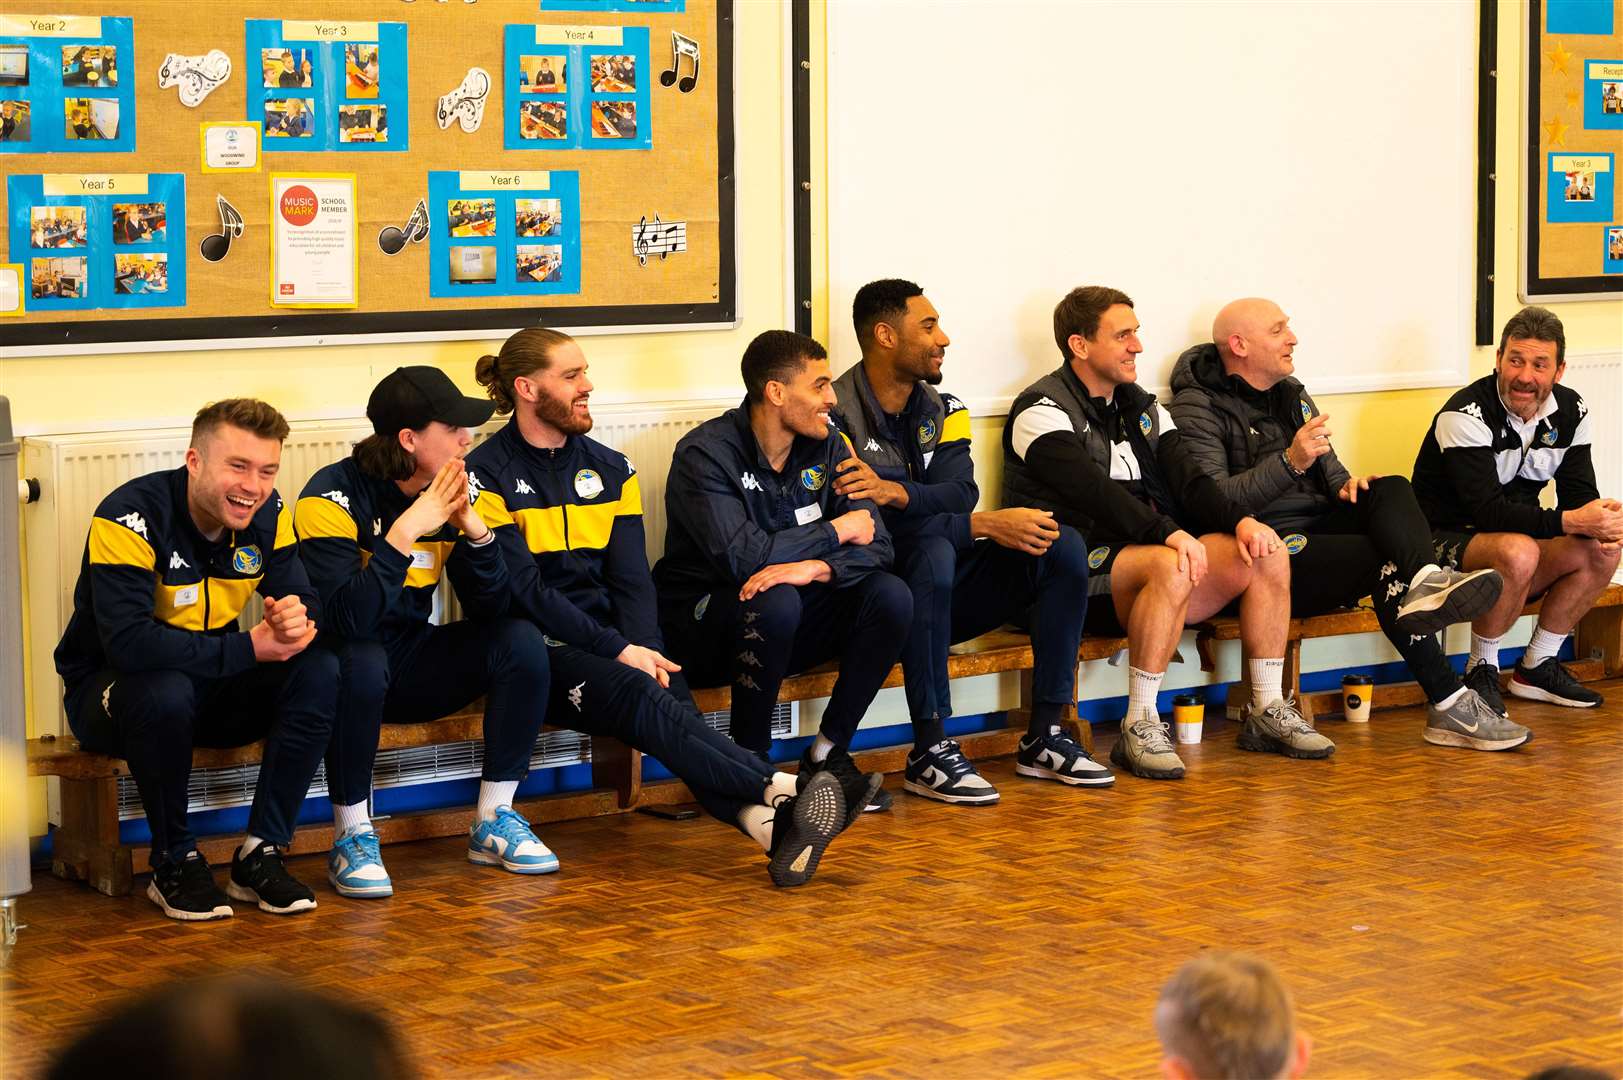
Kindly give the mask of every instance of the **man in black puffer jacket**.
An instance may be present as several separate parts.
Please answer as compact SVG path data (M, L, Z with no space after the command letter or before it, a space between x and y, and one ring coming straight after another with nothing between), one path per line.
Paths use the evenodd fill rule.
M1171 411L1191 455L1231 498L1280 533L1291 556L1292 614L1315 615L1372 596L1382 629L1415 674L1430 703L1427 733L1452 731L1476 750L1507 749L1527 741L1528 732L1497 713L1477 688L1464 685L1448 664L1435 634L1450 624L1475 617L1494 603L1501 590L1500 576L1491 570L1468 574L1438 567L1433 557L1430 528L1405 477L1353 476L1334 454L1328 420L1292 373L1296 338L1282 309L1267 299L1241 299L1224 306L1213 323L1213 341L1186 349L1173 369Z

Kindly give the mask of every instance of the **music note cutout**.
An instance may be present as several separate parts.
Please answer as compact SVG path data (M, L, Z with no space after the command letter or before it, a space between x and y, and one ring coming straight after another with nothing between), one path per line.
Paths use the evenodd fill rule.
M380 249L387 255L395 255L405 248L408 242L419 243L426 239L430 230L430 221L426 201L420 199L403 227L388 226L379 231L377 241Z
M221 233L206 235L199 244L199 251L202 258L212 263L221 261L229 252L232 239L241 237L244 232L244 222L242 217L234 206L222 196L216 195L217 207L221 221Z
M674 82L681 93L691 92L697 84L700 64L700 48L699 43L674 30L672 36L673 57L671 67L660 75L661 86L670 87ZM683 57L690 57L692 61L692 74L683 76L678 81L678 75Z
M686 221L662 222L657 212L652 223L644 215L632 229L633 253L637 258L640 266L647 266L648 256L656 254L664 261L671 253L686 252Z
M464 131L471 133L477 131L481 125L484 108L491 86L491 80L487 71L478 66L469 69L460 85L438 99L437 120L442 129L448 128L454 118Z
M215 89L229 79L232 72L230 56L218 49L214 49L203 55L166 54L158 73L158 85L160 89L178 87L181 104L194 109Z

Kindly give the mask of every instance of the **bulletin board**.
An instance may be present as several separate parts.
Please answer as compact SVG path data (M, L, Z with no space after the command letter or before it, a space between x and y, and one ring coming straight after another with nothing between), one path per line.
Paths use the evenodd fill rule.
M1618 169L1623 166L1623 0L1534 0L1529 6L1526 66L1526 193L1521 292L1524 299L1585 299L1623 292L1623 193L1618 182Z
M21 311L0 319L0 341L18 355L167 347L186 342L303 343L473 336L525 326L648 328L732 323L736 317L733 155L732 0L441 3L392 0L289 0L188 4L165 0L78 0L38 5L43 15L67 27L36 33L28 11L0 16L0 258L21 285ZM331 291L332 302L289 307L277 295L296 248L280 208L327 207L329 197L352 197L354 287ZM231 138L232 159L212 137ZM283 260L272 272L274 236ZM255 169L212 167L248 161Z

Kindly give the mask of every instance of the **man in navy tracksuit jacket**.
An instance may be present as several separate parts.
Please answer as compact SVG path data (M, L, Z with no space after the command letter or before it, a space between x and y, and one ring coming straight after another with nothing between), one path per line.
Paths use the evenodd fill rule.
M495 536L470 506L463 456L472 442L472 430L489 419L494 407L489 400L465 397L437 367L398 368L375 387L366 409L376 432L357 444L351 456L317 471L302 491L293 516L300 554L321 596L329 646L340 656L344 688L326 766L336 827L327 874L335 890L348 897L379 898L394 893L367 810L381 724L431 722L485 696L481 781L468 850L469 861L528 875L556 871L559 862L511 805L517 788L528 773L548 691L548 662L540 631L526 619L504 617L509 585ZM430 622L435 591L448 573L467 619L440 626Z
M1052 512L1025 507L977 512L978 493L970 451L970 415L961 400L937 391L947 339L934 307L914 282L887 278L864 285L853 299L853 317L863 359L835 381L839 404L834 419L855 456L839 466L835 492L876 502L897 548L897 571L914 593L914 623L902 660L915 741L904 770L905 790L949 803L982 804L998 801L998 791L978 773L943 729L952 709L947 668L949 646L1011 622L1032 622L1035 671L1029 731L1017 750L1017 772L1076 785L1105 786L1115 779L1062 728L1064 709L1074 703L1077 657L1087 599L1086 548L1076 529L1056 523Z
M551 724L615 738L657 758L686 783L707 811L755 839L768 852L770 877L780 887L808 881L829 841L861 811L848 812L879 780L866 778L849 801L835 776L800 779L773 769L703 723L677 666L664 655L644 537L639 476L626 456L588 437L592 425L586 360L573 338L548 328L518 331L497 355L480 358L476 376L502 412L513 412L514 420L467 455L473 507L495 535L508 577L509 613L530 619L544 631L552 679L546 707Z
M316 595L297 556L290 512L273 488L288 424L272 406L249 398L211 404L197 414L184 467L137 478L112 491L95 510L74 598L74 612L55 654L69 725L84 749L125 759L138 788L151 832L152 879L146 895L171 918L199 922L233 915L187 825L193 746L231 747L266 739L247 828L249 835L232 860L229 895L281 915L314 908L314 893L287 874L279 849L291 842L296 817L327 744L338 697L338 665L330 651L306 648L316 635ZM248 632L238 631L238 618L256 591L265 598L265 617Z
M849 741L903 646L911 622L912 598L905 584L886 570L892 559L892 544L873 502L841 496L832 487L837 468L851 453L827 418L836 401L825 350L816 340L784 330L760 334L743 353L742 370L748 393L742 405L699 426L678 442L666 491L668 526L665 555L655 568L662 626L677 655L697 681L731 684L733 738L764 757L771 748L770 718L784 677L838 656L841 668L818 734L802 760L802 773L831 769L850 790L859 774L848 753ZM881 789L866 808L883 810L890 798Z

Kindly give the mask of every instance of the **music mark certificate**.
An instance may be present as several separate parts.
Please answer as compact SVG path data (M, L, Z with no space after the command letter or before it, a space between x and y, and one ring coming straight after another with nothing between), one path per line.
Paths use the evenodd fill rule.
M312 307L358 307L358 211L355 174L277 174L271 176L272 267L270 300L273 306Z

